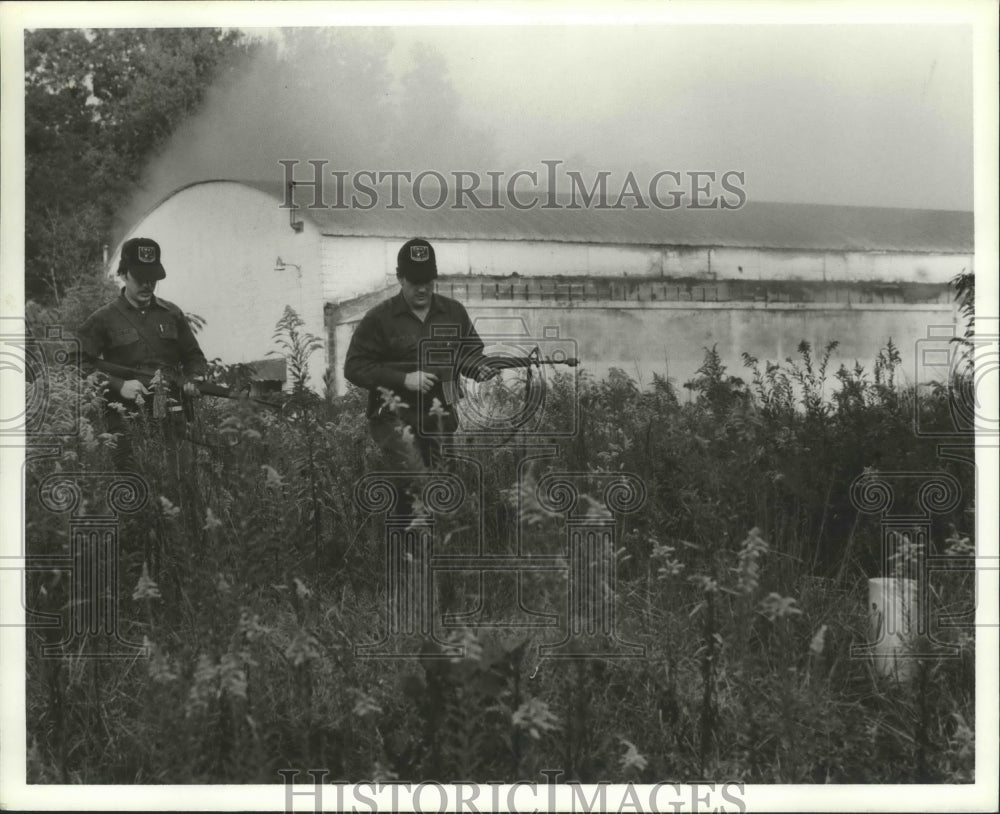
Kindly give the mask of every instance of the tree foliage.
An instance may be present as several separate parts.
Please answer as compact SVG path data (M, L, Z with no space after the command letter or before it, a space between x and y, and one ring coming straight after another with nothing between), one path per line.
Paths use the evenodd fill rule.
M486 166L495 149L490 136L467 123L443 58L429 47L414 48L412 63L397 80L389 66L394 37L383 28L284 29L279 38L255 39L221 29L35 30L25 36L26 126L26 295L33 299L57 304L74 280L99 270L102 244L113 242L116 213L142 213L179 185L208 178L278 178L277 159L290 155L335 159L339 167L405 169Z
M161 149L178 124L197 110L211 84L224 70L234 70L238 59L252 48L238 32L215 29L121 29L89 30L39 29L25 34L25 131L26 297L58 302L66 287L101 264L102 244L108 242L116 210L127 200L149 158Z

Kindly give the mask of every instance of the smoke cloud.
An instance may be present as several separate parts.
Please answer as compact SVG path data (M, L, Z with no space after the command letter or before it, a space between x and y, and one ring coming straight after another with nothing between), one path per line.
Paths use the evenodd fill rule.
M121 231L180 185L213 178L280 181L279 159L327 160L327 170L514 172L552 158L587 176L610 170L619 181L628 171L647 178L659 171L744 171L749 200L952 209L972 208L972 97L971 30L957 26L855 25L671 26L459 26L281 29L259 40L248 61L229 70L209 92L200 114L182 124L163 152L150 163L140 190L120 217Z
M493 139L486 129L470 125L464 116L463 104L449 78L447 62L435 48L412 42L402 60L392 32L384 28L339 28L335 29L283 29L277 37L258 41L247 58L231 68L209 89L200 112L180 125L163 151L151 161L129 205L118 215L118 239L144 214L179 187L210 178L278 182L284 177L280 159L328 160L328 169L414 170L493 169L500 165ZM405 70L392 68L405 62Z

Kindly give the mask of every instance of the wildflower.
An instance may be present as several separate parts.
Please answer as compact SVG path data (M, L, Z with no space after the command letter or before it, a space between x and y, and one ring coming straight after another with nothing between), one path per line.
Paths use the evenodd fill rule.
M809 650L811 655L816 657L820 656L823 652L825 644L825 638L828 627L827 625L822 625L813 637L810 644Z
M171 682L177 679L178 675L172 668L167 658L157 645L144 636L143 641L143 645L150 654L147 671L149 676L157 683L163 684Z
M665 562L663 566L658 569L658 579L663 580L680 575L684 568L684 564L677 560L670 559Z
M374 771L374 781L380 783L387 783L395 781L399 779L399 775L394 771L379 761L376 761Z
M315 637L303 631L299 630L292 641L286 649L285 656L297 667L307 662L319 658L318 642Z
M206 511L206 521L203 527L204 530L212 530L221 527L223 524L214 513L210 506Z
M222 657L218 672L220 676L222 690L231 695L246 699L247 681L246 675L241 658L237 655L230 653L226 653Z
M661 544L655 541L655 539L650 539L653 543L653 549L651 554L651 558L669 560L676 551L675 547Z
M658 570L658 580L664 580L678 575L684 570L684 564L682 563L673 556L676 550L673 546L659 544L654 539L651 559L663 560L663 564Z
M405 424L401 424L396 427L396 431L400 434L404 442L410 444L415 444L415 436L411 427Z
M794 615L801 615L802 611L796 607L797 603L796 599L789 597L781 597L779 594L772 592L760 603L760 611L768 620L773 622L776 619Z
M294 576L293 580L296 590L296 594L299 599L306 599L312 596L312 592L300 578Z
M159 498L159 504L161 513L166 521L173 521L179 516L181 509L173 504L167 497L161 495Z
M89 452L93 452L98 446L98 441L91 424L86 418L81 418L79 428L78 437L84 448Z
M956 729L954 735L949 738L949 747L957 753L958 757L965 759L972 759L975 755L975 733L968 725L963 716L957 712L953 712L952 715L956 720Z
M631 742L623 738L620 738L621 743L626 746L626 750L624 754L620 759L620 763L624 771L634 770L639 773L646 768L648 764L647 758L637 751L637 747Z
M718 584L716 580L704 575L694 575L688 578L689 580L698 586L703 593L710 594L716 593L718 589Z
M284 486L284 481L282 476L271 466L265 464L260 466L265 475L265 486L277 489Z
M503 495L510 506L518 509L523 523L527 525L534 525L539 524L548 518L556 517L555 513L551 512L542 505L539 500L536 480L530 471L527 476L510 488L502 491Z
M475 632L475 631L465 628L460 631L453 632L448 638L448 642L460 645L462 648L462 658L477 662L482 661L483 648ZM453 660L457 661L460 658L456 656Z
M607 471L611 465L614 457L614 453L607 451L600 451L596 453L596 457L600 460L603 466L600 471Z
M228 594L232 589L232 585L227 578L226 575L220 572L216 577L216 587L219 592L223 594Z
M435 397L432 401L432 404L428 412L432 416L442 419L450 415L444 408L439 399Z
M362 718L371 714L378 714L382 712L382 708L378 705L372 697L358 690L355 690L355 701L352 712L357 717Z
M975 545L971 541L969 536L960 537L958 530L953 530L952 534L944 541L949 544L945 551L946 555L951 556L975 556Z
M409 405L389 389L384 387L378 387L382 403L382 407L394 413L398 413L402 409L406 409Z
M206 654L199 655L192 685L189 691L188 700L186 707L186 715L190 716L197 712L204 712L207 708L210 701L219 696L219 691L215 685L220 670Z
M149 388L153 393L153 418L161 419L166 416L166 405L165 382L163 378L161 369L157 369L150 382Z
M544 701L536 698L531 698L520 706L512 715L512 723L517 728L527 730L530 736L535 739L540 739L542 733L551 731L558 728L558 720Z
M924 559L925 551L924 541L913 542L908 534L892 534L893 539L897 544L893 553L890 558L890 571L892 576L906 578L915 576L914 571Z
M586 493L582 493L580 502L583 506L583 510L577 509L578 513L585 517L596 518L602 518L609 517L610 513L606 506Z
M119 434L106 432L98 435L97 437L99 442L110 449L116 448Z
M238 628L239 633L249 641L253 641L262 638L271 632L271 629L260 624L259 616L255 614L251 616L245 609L241 613Z
M761 556L767 553L769 546L760 536L758 528L754 527L743 542L739 555L739 564L736 570L738 575L737 586L741 593L749 594L756 590L759 585L760 561Z
M150 578L148 570L148 564L144 562L141 575L131 597L135 600L149 600L162 598L157 584Z
M221 434L235 436L242 428L242 424L240 420L237 416L227 416L218 424L218 429Z

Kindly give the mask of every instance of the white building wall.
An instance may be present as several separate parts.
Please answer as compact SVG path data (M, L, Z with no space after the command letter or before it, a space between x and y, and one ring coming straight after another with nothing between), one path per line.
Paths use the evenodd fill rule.
M298 233L289 227L289 211L279 208L280 200L246 185L232 182L210 182L184 188L145 216L126 237L147 236L159 241L168 275L157 292L208 322L198 337L207 356L229 363L264 359L274 347L271 334L286 305L291 305L305 321L305 331L327 338L323 307L394 286L396 253L408 237L343 237L322 235L304 211L297 214L304 226ZM437 240L431 235L442 276L474 275L540 277L585 277L688 278L859 282L866 281L944 283L972 264L972 255L846 252L601 245L534 241L474 240ZM608 303L588 312L588 321L604 310L606 322L569 326L587 336L615 335L617 320L625 319L621 303ZM735 317L734 345L739 345L746 329L760 317L775 320L774 310ZM646 313L640 320L651 329L630 335L644 344L655 341L663 323ZM698 325L711 325L704 342L720 329L719 318L734 305L721 303L712 319L699 312ZM331 363L339 370L343 359L327 360L327 349L313 359L314 386ZM864 349L878 342L870 317L849 329L865 337ZM345 351L350 325L335 329L337 354ZM911 327L898 330L898 336L921 336ZM563 304L541 306L561 314ZM809 313L808 320L817 320L823 311ZM672 325L684 312L669 314ZM469 306L493 311L498 305ZM276 269L278 256L284 261L284 269ZM640 369L652 364L652 359L639 363Z
M370 238L348 237L336 238L324 236L321 243L321 264L323 276L323 301L337 302L352 298L384 286L386 274L386 240L382 238Z
M658 249L642 247L498 240L451 240L430 238L435 250L439 273L443 276L474 275L506 276L516 273L522 276L615 276L659 277L667 264L670 272L693 275L708 268L708 250L670 252L668 258ZM394 281L397 252L408 237L381 238L325 235L322 242L323 291L327 302L339 302L382 288L386 283Z
M685 277L694 277L708 274L710 269L710 250L703 248L669 248L659 250L661 268L664 276Z
M533 241L480 240L469 243L469 268L471 274L506 276L515 273L521 276L573 276L577 277L615 275L644 276L659 276L663 267L659 250L642 247Z
M827 282L945 283L972 264L972 255L938 254L804 251L718 248L667 248L527 241L481 240L461 241L432 239L441 276L475 275L537 277L549 276L582 277L693 278L747 280L793 280ZM323 237L324 301L338 303L382 288L395 281L396 253L406 238L374 238L328 236Z
M752 374L744 368L741 355L744 351L762 360L783 363L787 357L797 358L797 347L802 340L812 343L814 358L819 358L828 342L837 341L827 372L829 386L835 385L835 374L840 364L850 369L859 361L871 377L874 358L890 339L900 352L899 383L926 382L942 376L941 369L928 369L921 352L929 335L960 331L959 316L953 303L850 305L843 303L709 303L596 301L585 303L528 303L515 305L472 299L465 302L471 317L480 324L496 324L496 320L522 319L532 338L524 347L525 353L554 329L562 343L571 342L584 370L596 379L604 378L612 368L620 368L641 383L649 386L655 373L671 378L678 388L695 376L707 349L715 345L730 374L749 380ZM363 315L362 309L348 307L331 330L335 352L335 380L337 393L347 392L342 370L353 331ZM934 344L938 348L948 346L947 338Z
M972 255L871 252L834 252L718 248L710 250L710 269L715 279L790 280L840 282L897 282L946 283L961 271L972 267Z
M324 299L320 269L320 233L307 220L299 233L290 228L288 210L279 209L277 200L244 184L212 182L183 189L141 219L126 237L146 236L159 242L167 277L157 286L157 294L207 321L197 338L208 359L219 358L225 363L248 362L263 359L275 347L271 335L287 304L293 307L305 322L304 330L325 337L323 313ZM314 386L320 381L327 362L324 351L313 358ZM112 275L118 267L118 252L109 266ZM275 268L278 256L287 264L282 271Z
M395 273L398 251L409 237L362 237L325 235L321 244L324 301L336 303L359 296L395 283ZM470 259L469 242L463 241L433 240L440 275L466 275L470 273Z

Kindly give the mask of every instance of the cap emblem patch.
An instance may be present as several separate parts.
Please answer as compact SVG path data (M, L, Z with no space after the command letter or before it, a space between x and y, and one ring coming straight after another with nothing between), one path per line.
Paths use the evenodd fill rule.
M147 263L152 263L156 262L156 251L155 247L149 246L139 246L137 248L138 258L140 262Z
M415 245L410 247L410 259L416 262L426 262L429 258L429 246Z

